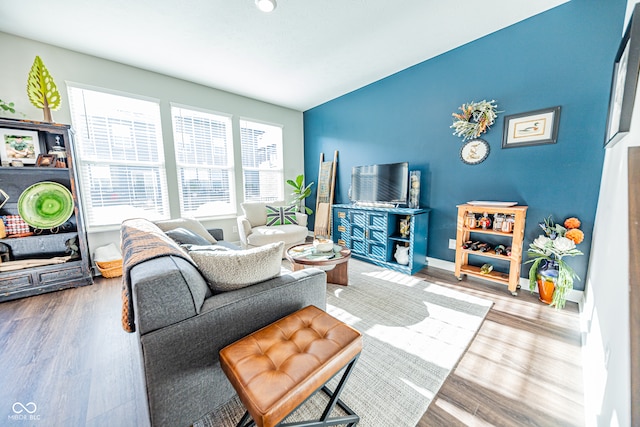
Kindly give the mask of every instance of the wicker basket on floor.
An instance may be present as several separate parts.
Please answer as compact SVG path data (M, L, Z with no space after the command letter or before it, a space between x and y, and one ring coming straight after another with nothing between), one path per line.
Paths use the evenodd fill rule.
M108 278L112 278L122 276L123 272L123 259L108 261L96 261L97 267L103 277Z

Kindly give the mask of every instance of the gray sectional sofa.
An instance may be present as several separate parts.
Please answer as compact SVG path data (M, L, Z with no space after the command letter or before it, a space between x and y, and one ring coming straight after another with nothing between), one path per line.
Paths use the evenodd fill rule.
M183 257L170 255L157 256L156 244L147 259L127 269L127 257L140 257L139 248L134 254L123 251L135 236L122 234L122 242L126 279L130 286L135 330L140 344L150 418L152 426L188 426L233 398L235 393L219 366L218 353L223 347L280 318L308 305L314 305L322 309L326 309L326 274L317 268L293 272L285 271L278 277L237 290L214 294L195 265Z

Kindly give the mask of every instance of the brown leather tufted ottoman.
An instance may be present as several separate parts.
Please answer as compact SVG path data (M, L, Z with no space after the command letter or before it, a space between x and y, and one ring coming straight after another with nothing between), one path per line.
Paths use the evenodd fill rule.
M359 420L358 416L338 398L362 349L362 338L359 332L314 306L308 306L220 350L220 362L223 370L236 390L247 411L237 426L265 427L298 425L311 426L325 426L341 424L355 426ZM330 397L328 404L319 420L304 423L278 424L320 388ZM346 365L346 370L335 391L331 391L324 385ZM347 416L328 418L336 403L346 412Z

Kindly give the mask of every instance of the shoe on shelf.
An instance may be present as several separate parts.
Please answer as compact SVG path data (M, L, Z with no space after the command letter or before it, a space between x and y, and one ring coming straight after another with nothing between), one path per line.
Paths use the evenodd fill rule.
M491 248L491 246L487 243L480 243L482 244L478 245L478 250L481 252L486 252L490 250Z

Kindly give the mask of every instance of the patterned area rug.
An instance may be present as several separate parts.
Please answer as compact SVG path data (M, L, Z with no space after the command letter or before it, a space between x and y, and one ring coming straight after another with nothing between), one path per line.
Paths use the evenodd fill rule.
M327 291L327 312L362 332L364 339L363 351L340 398L361 417L360 427L401 426L413 427L419 421L448 375L469 346L493 303L489 301L458 292L406 275L355 260L349 260L349 285L345 287L329 284ZM234 427L244 412L241 402L235 399L197 423L193 427ZM286 420L297 421L318 417L324 408L326 398L323 393L317 393ZM337 378L328 384L334 389ZM338 409L334 409L336 415L342 412Z

